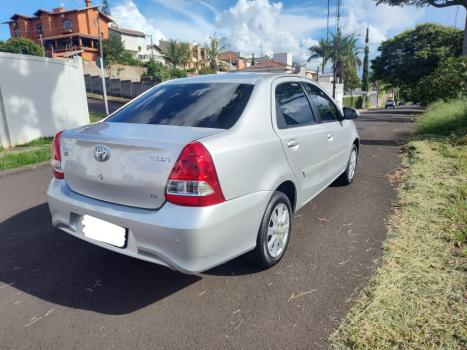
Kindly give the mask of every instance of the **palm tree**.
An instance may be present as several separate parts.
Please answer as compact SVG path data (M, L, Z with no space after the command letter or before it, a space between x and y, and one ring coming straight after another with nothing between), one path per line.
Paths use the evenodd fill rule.
M178 45L178 53L180 61L180 62L184 67L185 68L190 62L191 55L190 54L190 44L186 42L180 42Z
M321 67L322 73L324 73L324 68L329 59L331 59L333 51L332 42L326 39L320 39L318 45L311 46L309 49L310 53L311 53L307 61L309 62L313 59L318 58L322 58L322 62Z
M185 42L180 42L177 40L170 39L164 46L163 51L163 55L164 59L168 62L175 68L181 65L186 66L190 61L190 45Z
M163 51L163 56L166 61L172 64L175 69L181 62L181 60L179 46L178 40L176 40L170 39L167 43L166 47Z
M215 70L218 70L218 57L224 48L223 44L224 38L217 38L215 35L210 37L210 39L209 43L205 43L204 45L206 52L208 61L210 62L210 67Z
M345 76L350 76L363 64L359 56L361 54L361 50L358 46L358 40L355 34L344 35L339 31L332 36L333 58L333 65L336 72L336 76L341 84Z

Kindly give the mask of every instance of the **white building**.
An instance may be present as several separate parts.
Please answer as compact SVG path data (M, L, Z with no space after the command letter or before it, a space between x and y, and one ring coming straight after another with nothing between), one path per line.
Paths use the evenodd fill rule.
M151 55L154 55L154 59L159 62L164 63L161 49L157 45L153 45L152 51L151 49L150 40L150 36L142 32L130 29L121 28L117 27L109 27L109 32L120 37L123 43L125 50L131 53L134 58L146 61L150 59Z
M286 52L284 53L274 53L273 56L273 60L281 63L287 66L292 66L293 63L292 58L293 57L291 53Z

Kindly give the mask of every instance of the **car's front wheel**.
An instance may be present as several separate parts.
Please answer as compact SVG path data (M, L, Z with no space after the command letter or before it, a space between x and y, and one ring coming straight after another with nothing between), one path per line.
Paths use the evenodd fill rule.
M275 191L265 210L258 234L256 249L247 255L250 261L260 266L267 268L277 264L283 256L287 248L291 233L292 219L292 211L290 202L287 196L282 192Z

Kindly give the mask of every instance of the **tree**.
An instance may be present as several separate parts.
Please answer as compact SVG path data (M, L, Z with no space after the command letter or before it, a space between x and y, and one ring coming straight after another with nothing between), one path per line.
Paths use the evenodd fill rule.
M318 45L311 46L308 50L310 51L310 55L307 61L309 62L313 59L317 58L321 58L322 59L321 68L322 73L324 73L324 68L327 62L332 58L333 54L333 47L332 42L326 39L320 39L318 43Z
M256 62L255 59L254 52L252 53L251 66L255 66Z
M13 53L20 54L36 56L43 56L43 52L42 47L36 44L32 41L28 39L24 38L15 38L10 39L6 41L0 41L0 51L3 52Z
M104 59L106 67L109 67L113 64L118 63L126 65L137 66L141 66L142 62L134 57L130 52L125 51L124 44L125 43L121 40L121 36L113 32L111 32L108 39L103 42L103 51Z
M124 51L124 45L121 39L120 35L110 31L109 38L103 42L103 52L104 58L106 65L110 65L118 62L119 58Z
M181 65L186 65L189 61L190 53L189 44L182 42L181 43L177 40L170 39L168 42L165 49L163 51L163 55L164 59L168 62L175 68Z
M357 70L354 68L350 68L344 71L344 91L350 91L350 92L352 96L352 91L358 87L361 83L360 79L358 77Z
M209 62L210 66L214 71L218 71L218 57L222 51L224 47L223 44L224 38L219 38L214 35L210 37L210 39L209 43L205 43L204 46L205 49L207 54L207 58Z
M111 15L110 10L109 3L108 5L108 0L103 0L102 7L102 12L105 13L105 14L110 16Z
M189 43L184 42L180 42L178 45L178 49L180 61L184 68L190 63L191 54L190 56L190 47Z
M442 8L452 6L463 6L467 11L467 0L375 0L377 5L382 4L387 4L391 6L395 6L414 5L420 7L428 6L432 6L436 8ZM463 55L467 55L467 14L464 28L463 47L462 51Z
M366 32L365 45L364 54L363 67L362 80L362 84L361 88L364 92L369 90L369 28L368 26Z
M437 68L434 72L420 80L416 90L411 94L424 105L440 100L447 100L467 97L467 57L463 56L448 58L445 63Z
M393 87L400 87L403 94L409 91L416 89L421 78L429 75L449 58L461 55L462 43L462 31L453 28L440 25L427 23L418 26L413 30L409 30L399 34L393 38L383 42L378 49L380 55L373 60L371 64L373 75L375 80L381 80Z
M360 67L362 63L359 54L361 53L360 49L357 45L358 40L354 34L344 35L339 31L332 36L333 54L334 52L333 65L338 82L342 83L343 80L345 84L345 76L352 76L352 71L357 71L358 67Z

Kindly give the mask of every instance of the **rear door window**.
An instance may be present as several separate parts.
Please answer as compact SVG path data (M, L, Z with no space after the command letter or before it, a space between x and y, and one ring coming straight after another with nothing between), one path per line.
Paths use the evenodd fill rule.
M300 84L296 82L280 83L275 89L277 124L279 129L282 129L307 125L314 123L314 118L313 113L307 98Z
M311 101L314 105L320 116L321 122L337 121L340 114L336 106L332 101L321 89L314 85L310 84L305 84L306 90L309 97Z
M115 122L181 126L228 129L234 125L240 117L249 100L254 86L250 84L226 83L192 83L190 84L164 84L155 88L128 105L106 120L106 122Z

